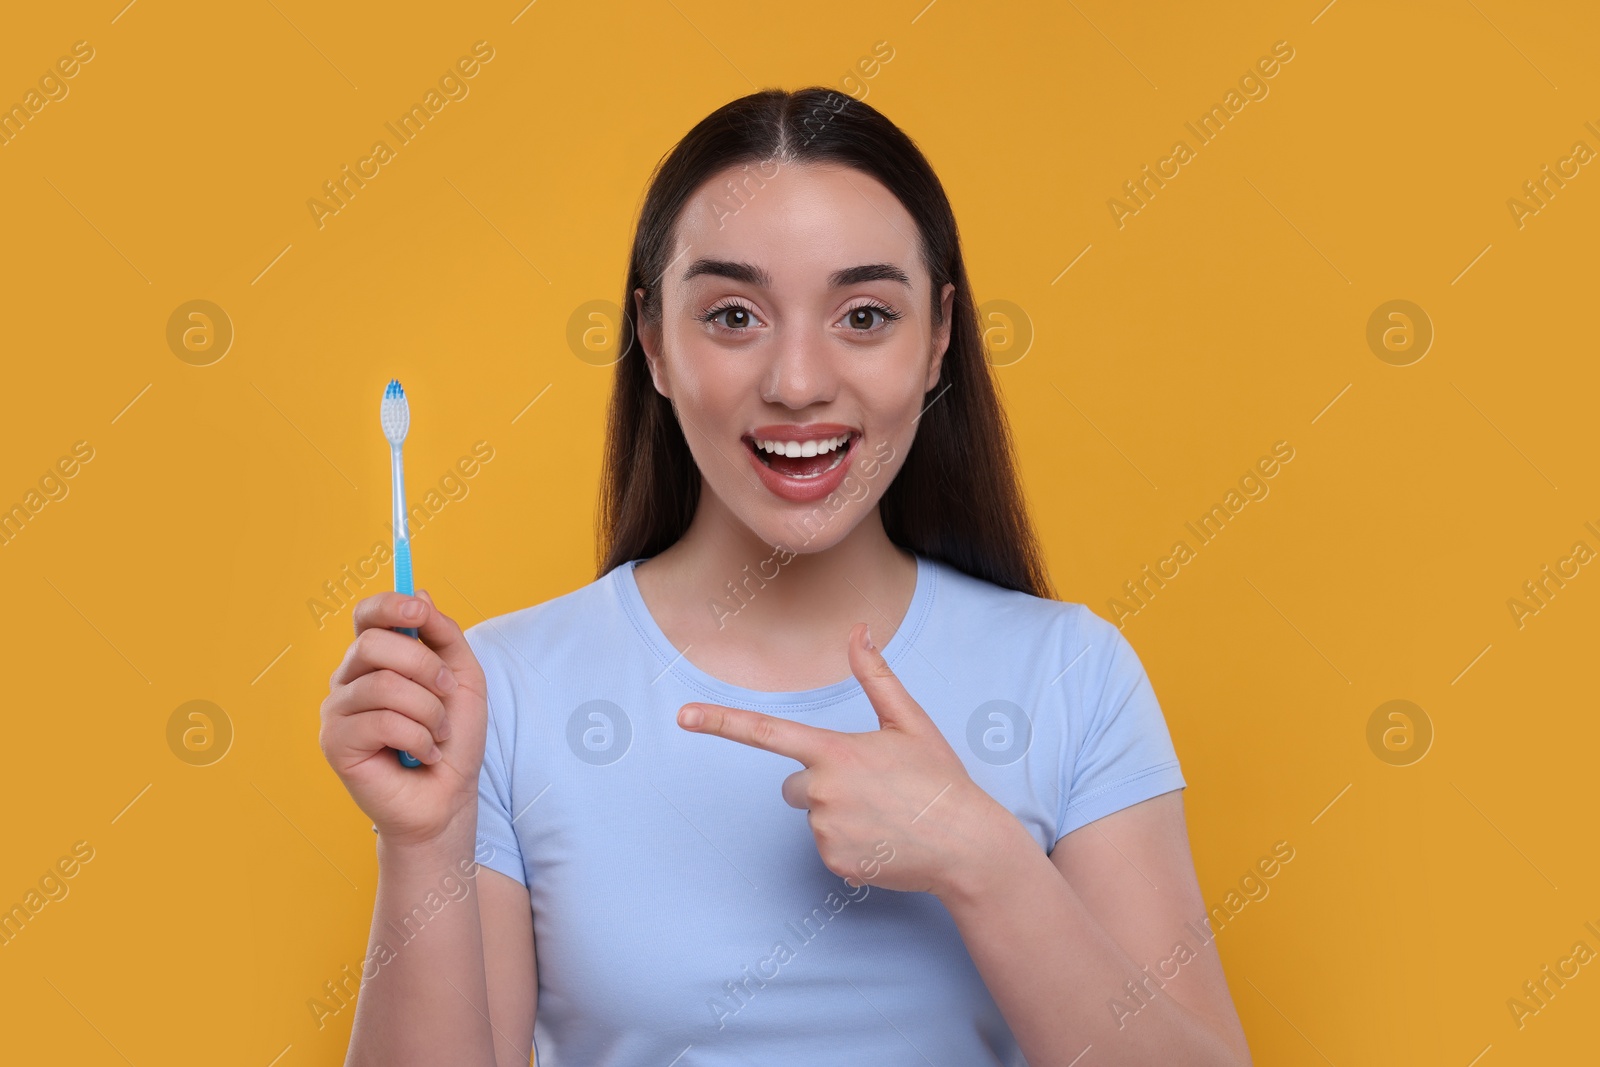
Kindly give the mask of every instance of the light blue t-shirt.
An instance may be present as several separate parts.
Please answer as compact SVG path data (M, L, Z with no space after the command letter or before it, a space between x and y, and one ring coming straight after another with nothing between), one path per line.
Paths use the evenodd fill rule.
M842 732L877 729L874 711L854 677L804 692L762 692L723 683L695 666L671 645L645 606L632 572L636 559L562 597L480 622L465 633L487 675L489 720L480 788L477 859L530 888L539 984L535 1036L539 1067L803 1067L1024 1065L1024 1059L943 904L932 895L850 885L822 865L805 811L786 805L779 788L799 762L719 737L692 733L675 724L680 705L698 700L751 709ZM916 589L906 618L883 650L889 665L958 752L975 782L1015 815L1047 853L1064 834L1114 811L1185 785L1162 712L1136 653L1115 627L1083 606L1007 590L919 554Z

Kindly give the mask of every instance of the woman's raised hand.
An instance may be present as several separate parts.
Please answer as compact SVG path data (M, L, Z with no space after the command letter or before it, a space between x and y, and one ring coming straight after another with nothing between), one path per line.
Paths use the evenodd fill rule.
M487 707L485 676L459 625L435 606L426 591L413 597L387 590L359 601L352 614L357 635L330 680L330 693L321 706L320 745L329 763L382 836L397 844L427 844L438 837L463 815L475 815L479 774L484 751ZM399 762L394 749L407 750L424 765L408 769ZM395 632L394 627L417 627L420 640Z

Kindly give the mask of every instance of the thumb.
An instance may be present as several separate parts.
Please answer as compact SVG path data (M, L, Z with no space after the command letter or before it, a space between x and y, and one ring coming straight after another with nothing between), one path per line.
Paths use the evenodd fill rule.
M868 624L860 622L850 633L848 655L852 672L860 682L879 719L880 728L916 729L930 721L926 713L911 696L890 667L878 648L869 646L870 636Z
M472 682L479 692L483 689L481 666L457 622L440 610L426 590L418 590L415 595L428 603L430 610L418 629L419 637L434 650L462 683Z

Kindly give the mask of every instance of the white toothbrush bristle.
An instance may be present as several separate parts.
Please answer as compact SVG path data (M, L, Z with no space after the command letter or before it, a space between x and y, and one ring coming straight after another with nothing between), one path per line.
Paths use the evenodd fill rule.
M407 435L409 427L409 406L401 384L396 380L391 380L385 388L380 411L381 422L385 437L393 445L402 444Z

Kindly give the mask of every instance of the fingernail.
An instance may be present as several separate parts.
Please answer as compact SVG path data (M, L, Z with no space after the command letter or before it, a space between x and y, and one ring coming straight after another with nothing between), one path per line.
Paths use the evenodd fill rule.
M435 762L442 758L442 754L437 744L431 745L430 754L431 760Z
M447 692L453 690L458 684L452 671L446 666L441 666L436 679L436 688Z
M421 619L426 609L426 604L418 599L413 598L406 601L402 607L401 612L404 617L408 619L417 620Z
M421 598L425 599L430 606L432 603L431 596L427 590L421 590L419 589L416 595Z
M863 635L866 651L876 651L876 647L871 638L870 631L870 625L866 625Z
M686 728L697 728L704 720L704 713L697 705L688 705L680 712L679 719L680 725Z
M438 740L445 740L449 738L452 729L449 717L444 717L441 721L438 733Z

